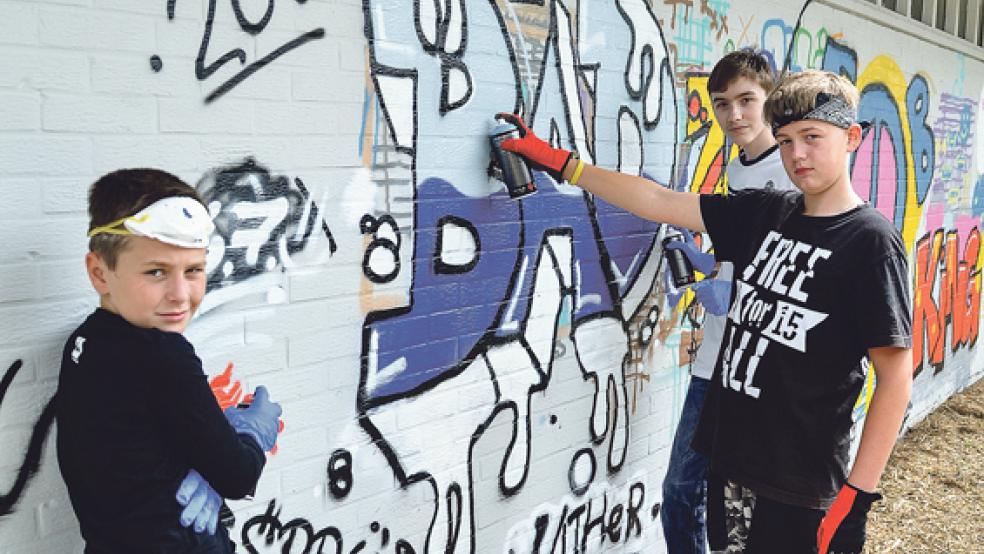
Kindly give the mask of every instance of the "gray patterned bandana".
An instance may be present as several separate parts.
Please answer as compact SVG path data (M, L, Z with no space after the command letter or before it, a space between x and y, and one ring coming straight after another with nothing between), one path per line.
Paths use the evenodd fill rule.
M856 122L856 112L843 97L820 91L816 96L814 108L806 113L798 114L793 112L792 108L787 107L781 115L774 117L771 125L773 134L780 128L793 122L804 120L815 120L827 122L840 128L846 129Z

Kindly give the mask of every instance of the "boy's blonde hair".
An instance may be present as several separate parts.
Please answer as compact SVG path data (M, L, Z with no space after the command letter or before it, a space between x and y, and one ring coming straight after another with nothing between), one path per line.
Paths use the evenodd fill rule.
M818 105L818 97L839 97L856 114L860 99L858 91L854 84L846 78L831 72L818 70L807 70L802 72L787 74L767 97L763 109L765 119L775 131L777 121L788 119L790 115L801 116L810 113Z

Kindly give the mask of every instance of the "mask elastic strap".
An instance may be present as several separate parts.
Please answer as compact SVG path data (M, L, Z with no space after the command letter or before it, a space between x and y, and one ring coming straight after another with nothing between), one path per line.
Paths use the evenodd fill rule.
M105 225L94 228L88 233L88 237L93 237L99 234L126 235L130 235L134 234L124 227L125 228L120 228L127 220L132 220L138 223L143 223L148 219L149 215L146 214L142 215L129 216L116 220Z

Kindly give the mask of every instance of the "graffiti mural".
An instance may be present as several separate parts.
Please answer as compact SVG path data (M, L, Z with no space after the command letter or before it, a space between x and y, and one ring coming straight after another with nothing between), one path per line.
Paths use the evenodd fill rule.
M863 133L862 144L851 158L851 176L856 192L896 225L908 245L914 244L918 226L930 187L935 163L935 146L933 132L927 122L931 101L928 82L924 76L917 74L907 81L895 61L884 55L877 56L859 73L858 57L855 51L831 39L827 44L823 69L844 75L855 82L861 94L858 118L871 124Z
M628 435L624 365L628 340L623 323L633 310L623 302L636 285L650 254L656 226L627 215L538 173L539 194L520 203L509 202L484 173L489 148L483 139L454 147L473 169L446 167L446 145L417 137L442 137L449 128L475 128L497 111L525 106L525 84L512 44L528 42L522 34L522 18L511 18L514 36L509 36L499 7L478 1L450 5L446 13L418 22L424 33L417 34L407 8L372 11L367 3L367 37L373 45L391 41L417 45L416 50L371 47L372 75L392 143L411 156L416 187L409 305L368 313L363 340L364 361L359 396L365 430L383 449L399 481L406 485L427 479L447 501L438 501L437 520L452 527L432 538L453 549L475 550L471 524L474 509L467 475L438 475L448 461L409 465L406 453L416 449L393 440L400 434L383 426L411 397L426 403L429 391L480 363L492 378L488 397L475 407L476 419L462 428L476 440L485 424L503 409L513 414L513 438L502 462L501 490L507 497L524 486L531 456L529 395L546 387L551 379L553 346L562 305L570 305L571 337L584 378L595 384L595 403L588 424L593 442L609 441L607 467L615 472L623 463ZM544 5L550 20L528 119L536 131L602 165L668 182L673 166L675 104L665 44L651 11L643 2L590 3L592 19L575 23L576 13L557 0ZM572 33L576 23L590 35L592 26L605 27L608 39L620 43L614 31L619 30L632 51L578 47ZM509 92L472 77L475 64L516 83ZM503 44L510 57L490 59L463 46L470 42ZM414 94L412 115L390 105L406 88ZM366 263L366 276L375 281L379 272ZM498 26L470 25L469 21L499 21ZM502 278L502 268L512 267L512 277ZM411 326L425 316L428 328ZM658 62L643 66L643 56ZM427 88L440 82L439 94Z
M325 29L320 26L294 37L250 62L246 49L253 50L251 39L264 32L270 23L278 4L277 0L267 0L265 8L257 18L243 4L254 4L243 0L230 0L229 7L240 31L246 35L241 38L242 45L218 54L211 49L217 9L220 0L208 0L207 14L195 63L195 76L200 81L207 81L226 64L237 58L241 67L207 94L205 102L210 103L221 97L253 75L286 54L312 41L325 38ZM167 15L169 20L174 20L177 0L167 0ZM152 68L156 71L162 70L163 60L155 54L151 59ZM287 4L288 0L281 0L280 5ZM306 0L297 0L302 6ZM226 7L224 0L221 6Z

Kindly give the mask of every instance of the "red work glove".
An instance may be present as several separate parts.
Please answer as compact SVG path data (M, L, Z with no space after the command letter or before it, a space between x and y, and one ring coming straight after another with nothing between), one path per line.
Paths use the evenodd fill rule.
M567 163L573 155L571 151L552 147L534 134L516 114L502 112L495 115L496 119L503 119L516 126L520 134L520 138L505 139L500 145L502 149L521 155L531 168L547 172L558 183L563 181L562 173Z
M817 534L817 543L820 554L860 554L866 539L865 529L867 520L867 515L873 503L882 499L882 495L864 491L846 482L839 492L834 502L820 523Z

